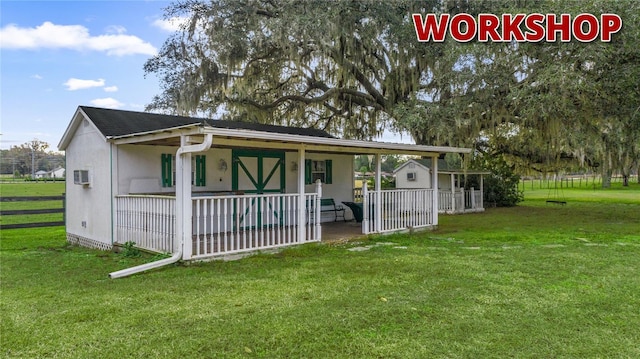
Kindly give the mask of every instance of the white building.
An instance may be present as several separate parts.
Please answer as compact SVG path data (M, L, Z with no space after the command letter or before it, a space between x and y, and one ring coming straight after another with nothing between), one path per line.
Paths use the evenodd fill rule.
M376 155L378 183L380 170L380 156L384 154L401 154L436 158L443 153L469 153L470 149L385 143L339 139L319 130L105 109L81 106L77 109L58 147L66 152L67 237L70 242L103 249L133 241L137 246L151 250L172 253L171 261L201 259L255 250L293 245L322 239L323 222L337 220L334 206L340 207L342 202L353 204L353 155ZM363 201L359 206L363 208L362 233L380 233L437 225L437 198L430 189L382 191L379 187L372 191L364 190ZM409 213L399 204L409 197L420 198L423 204ZM345 220L353 218L350 210L345 210ZM432 184L438 179L432 175Z
M484 189L484 185L483 176L490 173L486 171L469 170L450 165L443 159L437 160L437 180L439 211L442 213L457 213L480 212L484 211L483 193ZM397 167L394 171L397 189L408 189L433 188L432 184L433 172L431 169L433 159L411 159ZM479 188L470 188L465 191L461 177L471 175L479 175Z

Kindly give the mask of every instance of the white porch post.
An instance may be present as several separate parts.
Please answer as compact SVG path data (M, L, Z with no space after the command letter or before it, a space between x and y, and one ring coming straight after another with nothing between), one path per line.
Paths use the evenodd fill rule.
M369 212L368 206L370 205L368 197L368 189L366 179L363 181L362 190L362 207L363 211L362 232L363 234L367 234L370 233L369 226L369 216L370 210Z
M473 187L470 188L470 193L471 207L474 211L476 208L475 195L475 191Z
M431 157L432 163L432 186L433 190L432 197L432 214L433 218L432 225L434 226L438 225L438 166L438 155L436 155Z
M456 210L455 205L456 201L455 194L455 174L451 173L453 174L450 174L451 190L451 212L454 213L455 213Z
M299 243L303 243L306 241L305 234L305 213L306 211L305 198L305 149L302 145L298 150L298 216L298 220L297 235Z
M480 174L480 207L478 208L484 209L483 196L484 191L483 190L483 174Z
M192 209L191 176L191 152L181 153L178 151L176 158L176 225L177 233L181 238L179 239L183 246L182 250L183 254L183 259L190 260L192 253ZM185 147L187 143L185 136L181 136L181 148Z
M322 187L322 183L320 179L316 180L316 190L317 196L315 200L315 204L314 206L316 210L314 218L314 225L315 231L314 240L320 241L322 236L321 223L321 209Z
M376 163L375 186L376 195L375 193L374 217L375 231L379 233L382 228L381 218L382 206L381 200L382 196L381 191L381 154L377 152L376 157Z

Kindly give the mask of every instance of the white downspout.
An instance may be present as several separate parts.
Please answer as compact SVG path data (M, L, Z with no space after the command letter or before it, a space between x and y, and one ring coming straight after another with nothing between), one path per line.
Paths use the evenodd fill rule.
M185 208L183 208L184 202L182 190L179 190L180 193L176 193L176 237L179 241L178 250L169 258L168 258L110 273L109 275L110 279L121 278L141 272L175 263L182 259L183 255L183 247L185 243L185 236L191 237L191 230L189 226L188 234L183 224ZM184 136L181 140L181 146L176 153L176 162L181 161L182 154L203 152L209 149L212 143L212 134L205 134L202 144L190 145L184 145ZM183 181L187 180L190 187L190 179L186 180L182 174L176 180L176 188L179 189L182 187ZM177 169L175 173L181 173ZM189 195L189 199L192 197Z

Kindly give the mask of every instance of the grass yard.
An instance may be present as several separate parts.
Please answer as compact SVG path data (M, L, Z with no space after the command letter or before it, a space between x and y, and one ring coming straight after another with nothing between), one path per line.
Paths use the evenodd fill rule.
M66 246L63 228L2 231L0 243L1 322L1 356L12 358L138 358L143 357L234 358L508 358L640 358L640 188L634 187L621 202L617 195L574 194L565 206L546 204L546 193L529 197L520 207L491 209L481 214L441 216L438 231L376 237L358 242L307 245L236 261L178 265L118 280L107 279L109 272L152 260ZM355 247L366 247L366 251L350 251Z

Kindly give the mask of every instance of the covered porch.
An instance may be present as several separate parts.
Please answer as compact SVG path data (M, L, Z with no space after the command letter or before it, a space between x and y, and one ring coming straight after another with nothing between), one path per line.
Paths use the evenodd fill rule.
M132 193L135 181L130 179L129 192L114 194L114 243L121 244L133 242L139 247L158 252L177 254L184 260L199 260L228 255L377 233L383 233L432 227L438 224L438 197L432 189L381 190L380 186L381 158L382 154L408 154L432 158L434 165L432 182L437 183L437 158L443 152L470 152L466 149L371 142L266 132L241 129L217 128L204 125L181 129L176 132L164 132L122 136L111 140L116 145L126 149L119 157L135 156L137 146L151 146L174 147L175 154L174 192L158 193ZM199 176L194 169L202 155L212 156L222 149L234 151L232 162L234 186L214 191L200 191L193 185ZM311 184L305 169L309 167L310 159L320 156L341 155L350 159L351 164L332 162L332 167L347 166L350 176L346 179L333 175L334 189L338 180L345 189L329 195L335 204L344 208L347 221L327 222L323 199L327 199L329 172L316 171L312 175L323 174ZM353 183L352 157L356 154L373 154L376 159L376 184L373 191L363 187L360 195L363 217L360 223L352 221L351 211L342 202L355 202ZM282 155L255 155L250 162L234 154L259 153L286 153ZM220 168L228 166L227 161L220 160ZM121 177L116 181L125 182Z

